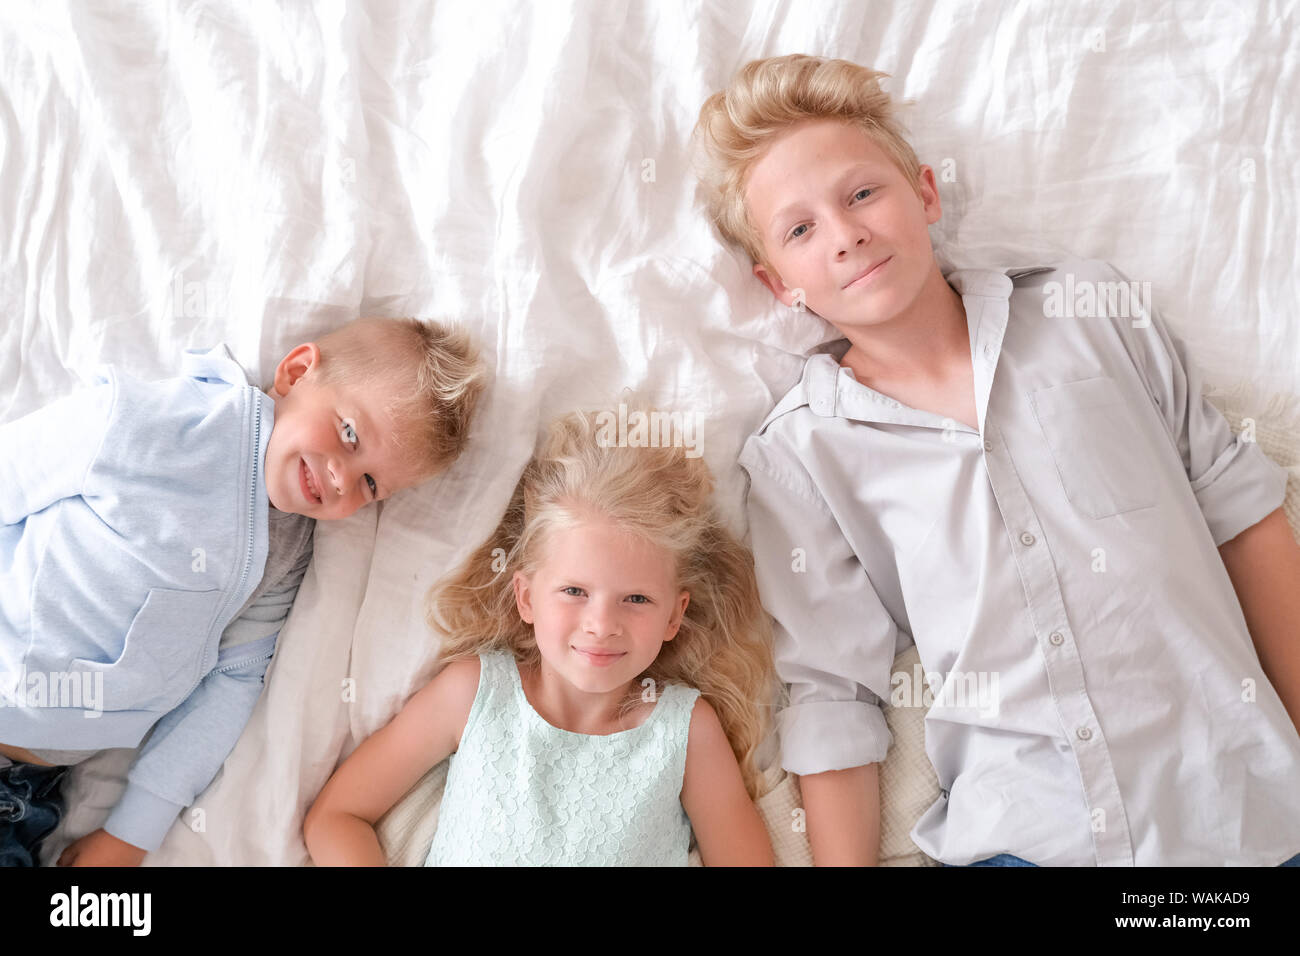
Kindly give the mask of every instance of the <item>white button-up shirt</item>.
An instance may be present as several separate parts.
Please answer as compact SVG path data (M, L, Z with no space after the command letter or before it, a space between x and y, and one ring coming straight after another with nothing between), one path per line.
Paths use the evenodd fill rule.
M740 461L751 479L747 502L759 586L775 622L777 670L790 687L790 704L780 715L783 767L801 775L880 762L891 742L880 704L928 706L925 745L943 792L912 829L912 839L928 856L959 865L1007 852L1041 865L1275 865L1300 852L1300 736L1262 670L1218 547L1282 504L1287 473L1242 436L1202 396L1198 371L1135 284L1127 305L1117 295L1121 276L1104 263L1079 261L1023 274L961 269L946 277L964 303L969 328L979 429L907 406L862 384L829 353L811 356L801 378L744 446ZM893 656L914 641L925 671L890 683Z

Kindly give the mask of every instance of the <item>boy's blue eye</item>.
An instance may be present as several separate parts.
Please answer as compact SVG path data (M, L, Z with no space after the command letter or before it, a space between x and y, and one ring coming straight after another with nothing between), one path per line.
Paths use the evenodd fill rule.
M341 436L344 441L350 444L357 444L357 437L354 426L349 422L345 420L342 425L341 430Z
M633 602L638 604L645 603L649 603L649 599L645 595L637 594L635 595L631 595L630 598L640 598L640 600Z
M801 230L807 230L807 224L801 224L797 226L791 231L790 236L792 238L798 238L803 234L798 231Z
M865 193L869 194L874 191L873 189L868 187L864 187L854 194L855 198L862 197L862 194Z
M581 593L581 589L575 586L567 586L561 590L566 593L571 592L578 592L578 594L573 594L569 596L579 596Z
M371 475L367 474L364 476L370 490L372 496L377 495L377 484Z

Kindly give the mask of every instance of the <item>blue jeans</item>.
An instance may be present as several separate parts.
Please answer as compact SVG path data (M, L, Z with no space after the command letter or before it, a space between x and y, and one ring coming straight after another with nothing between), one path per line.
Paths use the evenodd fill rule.
M33 867L38 865L40 843L58 824L63 808L59 785L69 768L65 766L44 766L26 763L16 763L0 769L0 867Z
M968 866L994 866L1017 867L1036 867L1037 865L1010 854L1001 854L970 864ZM1300 867L1300 853L1278 865L1282 867ZM943 866L954 866L949 864L943 864Z

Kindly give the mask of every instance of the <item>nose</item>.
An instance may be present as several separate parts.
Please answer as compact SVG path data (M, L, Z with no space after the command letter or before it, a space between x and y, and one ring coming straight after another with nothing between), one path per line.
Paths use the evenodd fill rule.
M355 483L355 478L345 459L331 458L326 462L329 483L333 486L336 493L341 496L350 493Z
M587 602L583 623L583 630L595 637L600 638L617 635L621 630L616 612L607 599L593 598Z
M866 244L871 239L871 234L865 225L846 211L840 211L835 217L832 227L837 251L837 257L844 257L850 249L856 248Z

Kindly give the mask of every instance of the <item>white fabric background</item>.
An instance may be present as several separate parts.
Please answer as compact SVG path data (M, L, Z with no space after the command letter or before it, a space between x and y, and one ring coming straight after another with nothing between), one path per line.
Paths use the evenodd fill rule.
M306 863L300 819L338 760L385 722L431 674L435 646L422 621L423 592L493 527L544 420L573 406L615 403L625 387L699 417L725 512L743 529L740 444L799 373L803 352L835 335L817 319L778 308L736 251L722 247L697 209L685 146L701 102L750 58L796 52L845 57L893 74L892 93L916 101L904 114L920 159L940 172L944 217L932 232L944 264L1001 267L1049 262L1066 253L1109 259L1132 279L1152 282L1156 303L1218 387L1249 383L1271 393L1300 394L1300 323L1295 320L1300 77L1296 4L1080 2L648 2L445 0L433 3L5 3L0 22L0 421L14 418L63 394L101 360L153 377L174 373L179 350L224 341L259 382L287 349L361 313L462 319L477 334L495 374L468 453L447 477L317 531L315 559L281 642L256 713L218 779L200 798L202 832L178 823L150 864ZM114 751L76 770L64 790L73 807L45 853L98 826L118 795L130 751ZM341 702L340 682L356 679L357 702Z

